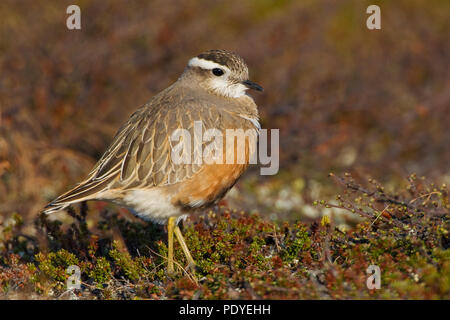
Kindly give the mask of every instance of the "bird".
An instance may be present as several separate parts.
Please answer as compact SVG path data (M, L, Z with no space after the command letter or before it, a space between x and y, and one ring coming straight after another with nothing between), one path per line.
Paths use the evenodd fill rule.
M254 100L247 90L264 91L260 85L250 80L247 64L237 53L225 50L209 50L191 58L180 77L171 85L154 96L146 103L135 111L116 133L112 142L84 180L48 204L42 211L46 215L62 210L76 203L92 200L107 201L129 209L134 215L146 221L167 225L168 247L167 270L170 275L174 273L173 243L175 235L191 268L196 266L179 226L180 221L218 203L233 186L249 166L250 159L255 153L260 129L258 108ZM218 161L174 161L172 134L176 129L183 129L190 133L194 130L196 121L200 123L203 130L213 129L222 134L229 130L242 130L246 132L244 147L234 143L219 149L223 156L243 151L244 161L223 162ZM209 141L200 141L199 145L204 149ZM211 160L212 154L206 152L202 155ZM184 159L192 160L190 156Z

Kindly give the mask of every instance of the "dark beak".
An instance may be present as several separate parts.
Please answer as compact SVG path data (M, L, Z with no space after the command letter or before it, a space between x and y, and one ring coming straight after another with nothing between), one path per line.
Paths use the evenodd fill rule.
M242 85L243 84L249 88L249 89L253 89L259 91L263 91L263 88L261 86L254 82L249 80L244 80L246 81L242 81Z

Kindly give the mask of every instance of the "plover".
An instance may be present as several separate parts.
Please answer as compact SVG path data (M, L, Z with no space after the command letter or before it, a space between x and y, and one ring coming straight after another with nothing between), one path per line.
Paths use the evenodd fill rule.
M173 252L173 233L177 238L190 266L196 265L183 238L178 222L184 217L214 204L224 196L248 167L249 160L256 147L259 125L259 119L257 106L251 96L247 94L247 89L263 90L261 86L249 80L247 65L239 55L223 50L210 50L190 59L183 73L177 81L154 97L130 116L129 120L119 129L111 144L85 180L47 205L42 212L49 214L61 210L72 204L89 200L98 200L109 201L128 208L137 216L145 220L168 225L168 273L174 273ZM195 121L200 121L203 130L214 129L225 134L226 129L242 129L246 132L252 132L246 138L245 150L238 150L238 144L223 149L223 155L232 152L236 153L243 151L245 156L244 161L239 163L219 163L188 161L181 163L173 161L173 142L170 137L176 129L184 129L192 133ZM205 148L206 142L201 140L201 146Z

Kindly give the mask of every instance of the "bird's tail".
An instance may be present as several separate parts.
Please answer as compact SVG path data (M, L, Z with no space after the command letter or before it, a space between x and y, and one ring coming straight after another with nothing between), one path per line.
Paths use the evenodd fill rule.
M49 215L59 211L63 210L71 205L84 201L91 200L92 198L91 196L73 197L73 193L75 189L73 189L57 198L45 206L41 213L43 213L47 215Z
M63 194L48 204L42 211L42 213L47 214L51 214L58 211L62 210L70 206L70 205L89 200L98 199L99 193L105 189L105 184L109 182L109 179L105 180L89 180L82 183L78 185L74 188Z
M42 211L43 214L49 215L59 211L63 210L72 204L73 203L58 203L50 202Z

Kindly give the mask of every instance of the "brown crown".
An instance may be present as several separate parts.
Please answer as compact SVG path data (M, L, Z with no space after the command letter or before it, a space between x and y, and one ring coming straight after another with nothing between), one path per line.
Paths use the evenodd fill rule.
M210 50L197 55L198 58L214 62L227 67L231 70L239 73L242 72L248 72L247 66L245 62L238 54L224 50Z

